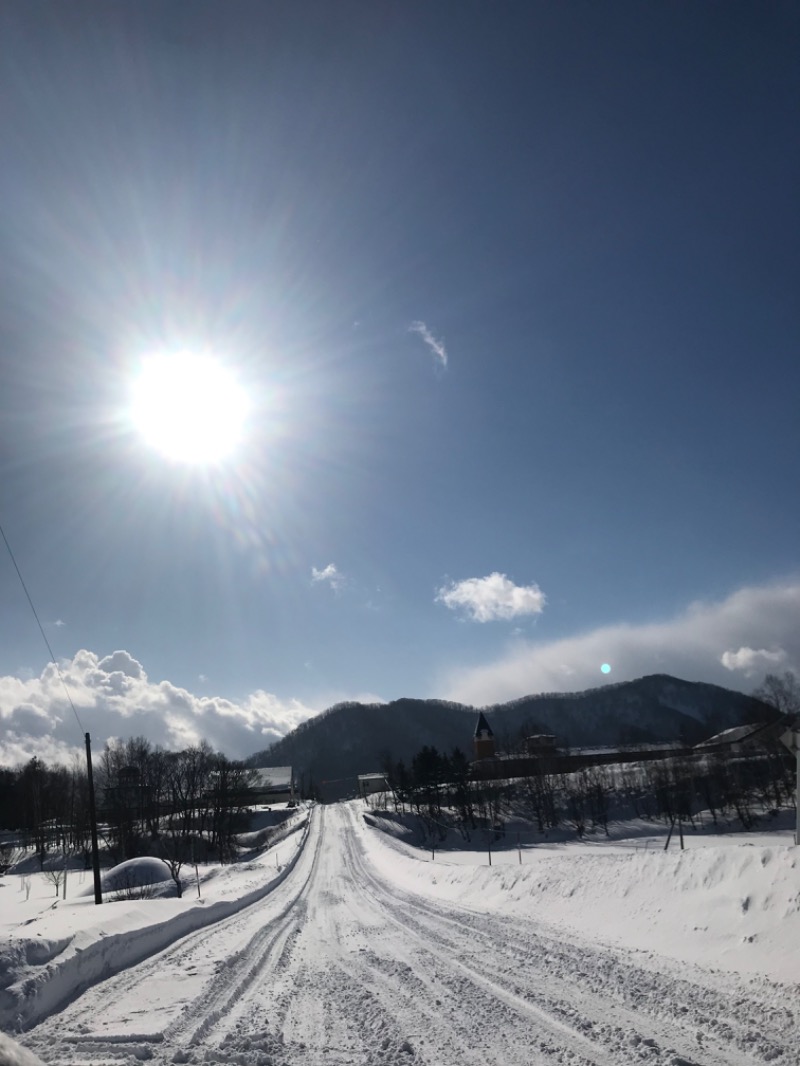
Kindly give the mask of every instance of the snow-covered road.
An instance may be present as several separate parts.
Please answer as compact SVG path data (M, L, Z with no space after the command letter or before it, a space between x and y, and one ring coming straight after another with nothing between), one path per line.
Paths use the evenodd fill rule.
M89 989L71 1004L22 1036L52 1066L133 1061L237 1063L247 1066L450 1064L645 1064L669 1066L800 1062L798 989L670 962L661 956L610 947L521 915L510 916L496 909L464 909L398 888L370 863L363 822L351 805L317 809L304 852L291 875L263 900L214 925L187 936L159 954Z

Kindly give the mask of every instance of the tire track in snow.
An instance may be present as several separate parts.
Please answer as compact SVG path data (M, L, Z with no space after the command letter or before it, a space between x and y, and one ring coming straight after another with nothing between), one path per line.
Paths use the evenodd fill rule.
M562 1020L574 1029L621 1053L620 1043L627 1043L640 1062L643 1056L651 1061L700 1063L704 1066L735 1063L798 1062L794 1048L798 1034L796 1005L785 992L783 1008L768 1008L756 997L739 996L733 1013L728 996L696 982L637 967L618 951L566 943L563 934L544 936L537 929L542 924L478 913L448 905L447 909L421 896L407 894L377 878L359 844L351 842L352 860L359 870L361 888L376 898L393 900L393 919L423 941L436 944L468 973L490 978L502 989ZM466 946L475 963L455 958ZM465 946L465 930L474 943Z
M387 922L395 925L407 937L411 937L419 945L418 964L429 969L432 960L435 964L437 986L445 988L450 996L463 1002L467 1000L465 1013L481 1019L481 1029L488 1025L494 1028L493 1042L501 1037L502 1054L492 1061L503 1063L532 1061L531 1054L537 1050L541 1062L554 1061L605 1066L609 1061L606 1047L597 1043L593 1035L581 1032L553 1011L519 995L505 984L487 975L488 966L484 965L481 970L464 962L464 957L475 954L474 945L461 939L461 943L445 942L435 928L424 929L408 915L416 907L416 900L405 896L401 898L378 880L369 869L351 822L344 833L347 862L352 872L352 881L365 901L382 911ZM620 1056L615 1060L621 1064L626 1060ZM505 1022L505 1028L498 1026L498 1020Z
M536 1002L551 1016L561 1018L582 1033L597 1032L605 1043L630 1041L688 1058L700 1056L704 1066L729 1063L732 1044L750 1057L744 1061L777 1062L783 1057L797 1030L765 1034L759 1006L752 1006L748 1016L731 1019L729 1000L715 996L713 1004L697 1002L707 996L706 990L687 981L660 980L651 973L585 948L566 951L558 940L532 935L529 928L520 930L520 940L529 942L522 952L508 942L509 928L487 932L472 922L467 925L476 944L470 954L495 981L525 999ZM415 904L415 920L407 916L403 921L421 937L439 941L447 950L458 951L458 939L451 936L452 917ZM646 1016L647 1033L641 1033ZM475 964L461 962L469 968Z
M276 917L254 934L243 950L229 957L225 962L230 975L210 983L201 998L193 1003L191 1009L177 1019L164 1033L164 1040L168 1045L181 1044L196 1045L202 1043L217 1024L222 1020L230 1027L250 989L271 962L274 972L285 965L293 943L300 934L306 921L306 898L313 885L323 839L323 832L320 826L315 839L312 860L301 884ZM319 821L324 823L324 812Z
M420 996L415 985L369 964L367 944L390 961L403 954L409 940L387 920L384 908L363 900L354 882L355 871L348 859L347 839L352 829L330 810L330 834L307 896L308 920L292 946L285 973L248 988L239 1005L238 1015L221 1022L216 1036L221 1042L213 1047L203 1044L203 1056L226 1054L233 1046L247 1054L248 1032L257 1024L266 1027L281 1050L274 1061L291 1066L320 1063L419 1064L482 1064L493 1061L508 1066L529 1066L538 1039L517 1018L507 1033L491 1038L498 1057L487 1056L485 1034L498 1023L497 997L464 987L433 989L433 979ZM562 1061L578 1066L594 1066L596 1060L565 1051L561 1040L557 1049L551 1040L542 1044L556 1053L538 1061ZM412 939L412 969L398 962L397 974L429 969L429 955Z
M622 951L600 948L534 920L486 913L443 904L382 881L363 850L355 814L345 807L317 811L312 845L280 892L217 926L213 943L208 930L88 992L70 1008L27 1034L50 1066L129 1066L137 1060L239 1066L528 1066L744 1066L796 1064L797 1011L790 1009L789 995L741 991L734 1004L725 997L731 987L688 967L679 975L664 973L659 960L639 966ZM203 966L209 971L182 1001L177 989L168 1021L136 1035L130 1017L117 1035L101 1035L103 1011L120 1012L119 996L142 997L142 981L154 981L161 966L174 975ZM91 1022L95 1032L80 1032L81 1019ZM692 1000L684 1014L678 1009L686 996Z
M89 989L82 997L26 1034L24 1042L43 1056L50 1066L61 1066L69 1063L94 1064L134 1057L139 1060L152 1058L156 1047L163 1058L169 1051L174 1061L185 1061L184 1043L198 1043L266 965L276 947L282 948L299 922L295 908L312 879L322 837L318 826L315 830L311 862L304 864L299 889L297 872L280 886L280 895L290 894L272 921L251 931L266 906L275 906L277 892L209 928L196 931L159 954ZM234 940L237 936L246 938L243 945L212 967L199 995L183 1000L178 991L168 1003L174 1016L164 1026L143 1025L139 1031L131 1028L131 1016L138 1013L127 1004L137 999L137 992L164 969L177 975L208 966L214 954L212 944ZM119 1033L98 1031L98 1025L108 1027L109 1012L120 1028ZM162 1014L156 1006L156 1017Z

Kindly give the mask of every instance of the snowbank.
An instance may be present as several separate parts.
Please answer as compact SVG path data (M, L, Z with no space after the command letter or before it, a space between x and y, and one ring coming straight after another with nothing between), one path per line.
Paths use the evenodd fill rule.
M273 850L259 860L225 867L204 880L204 899L192 898L195 885L187 886L182 899L108 902L97 908L87 896L58 904L10 935L0 950L0 1030L15 1031L28 1028L82 992L85 988L158 952L185 935L224 918L260 900L289 875L301 853L311 828L311 818L306 813L293 825L299 840L283 843L285 865L280 865Z
M523 850L521 866L514 848L495 854L492 867L483 849L432 853L409 846L407 827L394 825L392 836L376 828L384 819L366 818L359 800L347 808L372 865L391 889L415 893L474 911L532 918L586 939L639 951L640 965L661 965L664 958L787 982L800 982L800 850L787 842L728 836L704 839L704 845L664 852L657 842L563 845ZM316 822L303 813L295 824L295 835L256 860L208 871L201 882L203 901L197 900L195 884L188 884L183 899L124 900L94 907L91 896L60 902L11 930L5 905L0 940L0 1028L10 1031L28 1028L80 994L87 986L157 953L181 937L228 916L268 895L292 870L310 832L317 833Z
M665 852L657 844L651 849L589 848L579 845L559 851L523 850L521 866L514 850L504 856L504 864L489 866L487 851L462 850L454 863L452 854L416 850L379 830L380 820L362 818L363 807L352 804L369 857L384 878L405 889L475 910L525 915L588 934L614 944L726 970L763 975L778 981L800 982L800 849L788 843L742 843L742 837L720 837L714 845Z

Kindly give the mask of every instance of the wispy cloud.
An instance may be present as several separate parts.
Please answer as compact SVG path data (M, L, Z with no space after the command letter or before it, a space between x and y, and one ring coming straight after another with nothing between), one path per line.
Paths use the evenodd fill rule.
M722 665L730 671L741 671L747 678L775 669L786 661L787 655L786 651L781 648L772 650L760 649L755 649L748 647L740 647L737 651L729 650L724 652L720 658Z
M778 667L797 671L800 666L800 631L796 625L800 607L800 581L795 581L743 588L719 602L696 602L672 619L639 625L619 624L604 626L576 636L548 642L512 640L502 655L481 665L451 670L441 678L436 692L446 698L483 705L548 691L576 691L610 681L626 680L653 673L666 673L692 680L702 680L750 692L762 675ZM600 672L604 662L612 667L608 677Z
M480 623L499 620L508 620L523 616L541 613L547 599L536 583L526 586L517 586L505 574L494 572L484 578L470 578L444 586L437 591L436 600L450 609L463 612L472 620Z
M312 567L311 574L312 583L327 583L334 591L338 591L342 586L344 582L344 576L338 569L334 563L330 563L322 570Z
M411 323L409 327L409 332L418 334L428 347L435 357L438 362L443 368L447 366L448 362L448 355L444 342L436 338L425 322L417 320Z

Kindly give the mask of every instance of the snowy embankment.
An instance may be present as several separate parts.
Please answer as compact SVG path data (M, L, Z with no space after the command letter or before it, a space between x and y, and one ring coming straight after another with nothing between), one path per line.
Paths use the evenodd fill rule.
M665 853L662 838L627 846L620 842L590 844L578 842L554 850L546 845L522 849L521 860L515 847L494 855L491 868L486 851L437 852L431 861L431 852L411 846L387 823L388 832L381 832L381 819L367 813L359 830L373 864L388 879L404 889L482 913L528 916L618 946L727 971L756 975L787 983L800 982L800 851L789 832L741 833L688 839L683 852L675 841Z
M194 879L184 881L184 898L110 901L96 908L92 896L83 895L56 904L14 929L11 910L4 908L0 949L0 1029L11 1032L31 1027L96 982L142 961L189 933L219 921L262 899L289 875L302 852L310 827L311 817L305 812L286 826L282 850L285 863L280 865L273 850L256 859L215 869L202 877L202 898L198 899Z
M579 881L597 870L599 852L613 860L623 845L560 846L561 855L530 849L530 873L508 863L518 856L499 848L495 867L433 864L365 824L362 806L351 804L319 809L291 876L255 905L180 939L152 957L94 985L23 1034L22 1041L52 1066L105 1066L143 1061L231 1066L316 1066L320 1063L449 1066L735 1066L796 1066L800 1015L796 987L716 968L713 954L699 966L609 943L601 922L589 915L585 932L575 928L577 909L592 907ZM546 890L567 906L558 923L539 918L535 888L538 861L547 862ZM654 855L654 874L663 869L662 857L707 871L708 853ZM642 888L651 916L664 889L656 879ZM486 864L489 855L474 851L448 857ZM624 895L617 891L609 909L618 917L624 912ZM682 888L692 915L697 891ZM571 867L574 892L565 887ZM555 874L565 879L560 896Z

